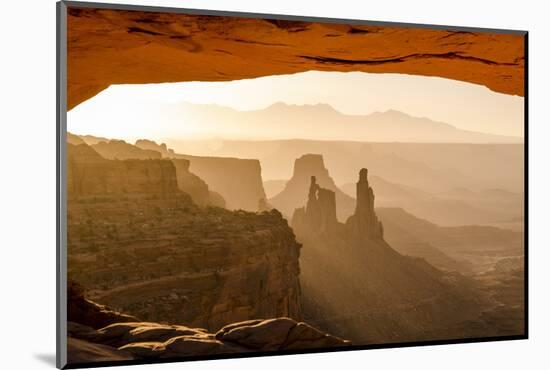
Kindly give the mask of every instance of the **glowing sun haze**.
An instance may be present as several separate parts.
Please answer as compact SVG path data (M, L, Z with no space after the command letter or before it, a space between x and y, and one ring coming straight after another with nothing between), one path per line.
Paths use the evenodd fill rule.
M425 117L450 124L460 129L509 136L523 137L523 98L494 92L483 86L448 79L397 74L371 74L359 72L311 72L224 82L192 82L134 85L114 85L68 112L68 130L73 133L122 138L132 141L138 138L160 139L164 138L193 139L209 138L210 134L203 131L200 124L193 122L192 117L175 117L164 108L180 102L200 104L214 104L240 110L253 110L262 109L277 102L300 105L324 103L347 115L366 115L377 111L398 110L415 117Z

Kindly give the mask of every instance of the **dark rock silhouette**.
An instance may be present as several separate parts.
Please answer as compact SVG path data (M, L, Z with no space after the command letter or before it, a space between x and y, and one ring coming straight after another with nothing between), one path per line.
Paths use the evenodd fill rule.
M383 236L383 227L375 213L374 208L374 193L368 182L368 170L364 168L359 171L359 180L356 185L356 206L355 213L347 220L346 225L349 231L354 237L365 236L371 238L376 238L381 239Z
M293 225L298 225L297 227L301 229L306 228L309 230L316 230L320 232L326 232L335 227L338 222L336 216L336 205L335 194L332 190L325 189L319 186L316 181L316 177L312 176L308 197L308 201L306 207L297 209L294 213L293 218Z
M129 316L118 312L89 300L85 297L82 289L72 289L68 299L69 307L81 306L77 316L73 311L69 311L68 322L68 363L73 364L89 362L162 358L238 353L257 351L278 351L302 349L317 349L334 347L349 346L351 342L321 331L304 322L299 322L287 317L278 317L267 319L256 319L231 323L221 328L216 332L209 332L205 329L173 324L141 321L134 317L132 321L126 320ZM97 311L98 306L111 314L109 316ZM70 286L74 288L75 284L70 281ZM98 326L99 321L105 323ZM95 326L88 326L91 322Z
M288 217L292 215L296 207L304 204L304 199L303 194L307 192L310 187L311 176L315 176L315 180L319 187L333 192L336 204L336 212L338 220L345 220L348 216L352 214L355 204L355 200L338 189L324 164L322 156L317 154L306 154L295 160L293 177L287 183L283 191L269 200L270 204L279 210ZM331 202L328 198L332 196L326 194L322 194L321 202Z
M374 209L374 192L368 183L367 170L362 169L356 187L358 202L354 213L344 224L334 220L334 192L323 188L312 178L306 207L296 209L291 223L297 238L303 245L300 258L303 318L320 328L362 344L467 337L480 327L470 323L477 320L485 331L491 324L479 319L487 303L476 288L475 282L458 274L448 274L435 268L422 260L401 255L388 245L383 237L383 229Z
M81 364L94 362L117 361L122 361L135 359L129 352L121 351L116 348L79 339L69 336L67 339L67 360L69 364Z
M96 329L109 325L116 322L130 322L139 321L136 317L119 313L110 309L105 306L101 305L89 300L84 297L84 288L80 285L73 281L69 280L67 284L67 320L70 322L75 322Z

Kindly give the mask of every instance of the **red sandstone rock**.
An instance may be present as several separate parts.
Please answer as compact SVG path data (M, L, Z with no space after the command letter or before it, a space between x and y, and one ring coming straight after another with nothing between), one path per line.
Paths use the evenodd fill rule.
M177 82L184 81L225 81L314 70L327 71L359 71L375 73L396 73L443 77L485 85L494 91L524 96L524 35L398 27L362 26L341 24L179 14L70 7L68 13L67 37L68 79L68 110L113 84Z

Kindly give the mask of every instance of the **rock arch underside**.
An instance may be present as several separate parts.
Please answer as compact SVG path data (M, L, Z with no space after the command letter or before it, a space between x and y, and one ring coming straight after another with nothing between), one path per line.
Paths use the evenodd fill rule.
M113 84L134 84L197 81L225 81L310 71L358 71L374 73L398 73L448 78L483 85L496 92L524 96L524 76L525 58L524 35L398 27L389 27L199 15L69 7L67 23L67 60L68 80L67 105L69 110Z

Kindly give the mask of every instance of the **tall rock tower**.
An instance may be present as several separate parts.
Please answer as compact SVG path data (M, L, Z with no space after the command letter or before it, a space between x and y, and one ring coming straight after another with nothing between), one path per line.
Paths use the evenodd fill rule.
M333 229L338 223L336 215L336 203L335 192L328 189L323 188L318 185L315 176L311 176L311 180L307 204L305 208L296 209L293 216L293 226L299 227L317 233L321 233Z
M368 170L364 168L359 171L359 180L356 186L356 206L355 213L349 217L346 223L346 226L353 235L364 235L370 238L377 238L381 239L383 236L383 228L381 223L375 213L374 208L374 193L368 182Z
M324 163L322 155L316 154L305 154L295 160L293 177L287 183L282 192L269 199L269 203L288 217L299 206L304 205L305 195L311 187L311 177L315 176L315 184L321 188L333 191L336 202L336 209L337 217L340 221L344 221L353 213L355 205L355 200L351 197L340 190L336 185Z

